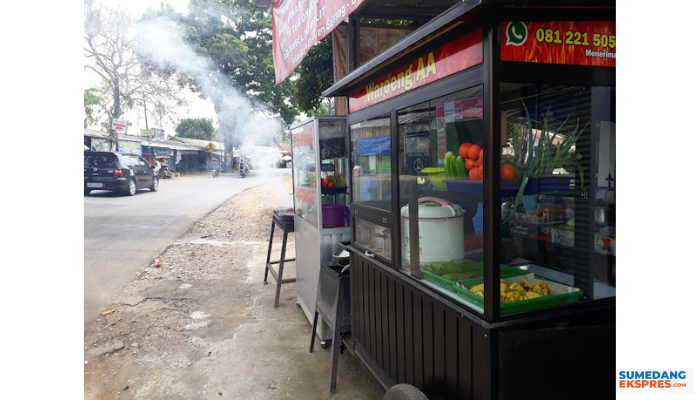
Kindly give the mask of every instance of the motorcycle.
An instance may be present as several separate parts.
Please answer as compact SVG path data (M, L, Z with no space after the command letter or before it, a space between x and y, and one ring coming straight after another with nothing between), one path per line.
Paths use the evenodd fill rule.
M242 178L244 178L248 175L250 170L247 161L245 157L241 156L239 159L238 168L238 170Z
M213 179L214 178L219 177L220 169L218 166L213 166L215 167L211 167L211 171Z

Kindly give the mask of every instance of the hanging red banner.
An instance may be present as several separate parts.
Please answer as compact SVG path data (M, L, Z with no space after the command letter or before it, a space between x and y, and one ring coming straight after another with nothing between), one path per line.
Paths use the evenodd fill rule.
M477 29L442 47L421 57L357 91L349 96L349 109L351 113L435 81L483 62L483 33L481 29Z
M514 21L501 23L500 29L501 37L500 43L501 61L512 61L541 63L616 67L616 52L615 21L568 21L524 22Z
M275 70L275 84L278 84L288 77L313 45L330 33L357 8L362 4L363 0L274 0L272 4L273 63Z

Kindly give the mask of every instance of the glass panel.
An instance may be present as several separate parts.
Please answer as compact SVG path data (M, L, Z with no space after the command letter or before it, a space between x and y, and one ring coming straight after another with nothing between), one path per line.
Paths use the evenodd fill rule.
M387 115L378 118L358 123L351 126L351 134L353 150L353 202L385 210L391 211L391 150L390 119Z
M392 235L390 229L374 223L357 218L355 218L356 243L370 250L375 254L383 257L390 261L392 260L391 253L391 247Z
M347 193L343 188L347 188L348 168L348 161L346 145L347 135L347 126L345 118L335 120L319 120L319 143L321 163L320 168L320 181L323 204L348 204Z
M477 174L483 164L483 155L480 151L484 143L483 124L483 86L477 86L398 111L399 134L400 183L401 221L400 225L402 269L449 295L459 299L453 289L457 281L483 277L483 174ZM469 145L473 146L471 153L466 149Z
M316 177L317 173L315 169L315 143L313 129L313 121L291 130L294 159L294 193L295 211L297 215L314 226L318 228L318 220L317 209L315 201L318 184Z
M502 206L502 230L501 259L509 263L520 264L522 269L535 275L530 279L549 278L550 296L545 306L579 301L579 293L588 299L594 299L615 296L615 129L615 88L578 86L557 86L509 83L502 85L501 99L503 128L501 138L503 147L501 180ZM527 311L533 307L520 307L516 311Z

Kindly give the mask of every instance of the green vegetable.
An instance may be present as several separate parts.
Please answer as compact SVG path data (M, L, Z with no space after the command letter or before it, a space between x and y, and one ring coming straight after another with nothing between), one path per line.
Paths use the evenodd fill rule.
M455 160L456 177L462 179L464 179L468 177L468 173L466 167L465 160L458 156Z
M448 151L445 155L444 159L445 163L445 175L447 178L451 178L455 176L455 172L453 168L452 161L453 157L454 159L454 154L450 151Z
M577 161L581 158L580 154L570 151L575 145L579 138L588 126L588 122L581 128L578 119L572 132L566 136L562 142L555 145L554 141L568 121L568 116L550 136L549 122L546 115L542 115L542 127L536 134L532 124L533 121L523 100L521 100L526 116L526 126L525 135L519 135L518 143L513 143L515 150L516 170L522 171L523 178L512 209L511 213L504 223L512 218L521 203L525 188L530 178L539 178L552 176L554 169L564 167L578 170L582 189L584 189L583 176L583 169ZM524 158L520 150L524 148L522 141L526 139L527 152ZM535 146L535 136L540 137Z

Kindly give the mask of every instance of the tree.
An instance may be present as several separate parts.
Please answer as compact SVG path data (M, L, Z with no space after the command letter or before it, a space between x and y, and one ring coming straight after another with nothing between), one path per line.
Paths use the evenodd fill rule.
M111 129L111 120L119 118L126 112L138 106L147 107L156 107L167 112L173 107L184 103L177 95L177 80L173 72L155 74L154 67L144 62L136 51L137 43L133 33L133 22L125 13L104 8L94 8L90 2L85 5L84 26L84 44L85 68L93 71L103 80L99 96L102 100L100 106L108 117L101 125L110 131L110 139L113 143L117 137L116 132Z
M310 115L318 115L324 112L326 108L322 103L321 93L333 85L333 60L331 36L328 35L309 50L305 57L297 68L299 78L296 82L296 90L295 99L300 110Z
M185 118L179 123L175 129L178 137L212 141L215 130L211 119L203 118Z
M84 107L85 113L84 124L84 128L87 129L89 125L96 121L96 116L97 112L94 108L95 106L99 106L102 100L96 93L100 91L95 88L91 88L84 91Z
M206 0L191 0L188 15L180 21L186 26L188 40L198 54L206 55L212 59L217 71L231 79L232 84L251 100L258 110L265 113L269 116L278 115L286 125L292 124L299 111L293 104L294 85L288 80L275 86L272 46L271 15L255 7L255 3L247 0L223 0L218 2L219 7ZM220 122L225 126L230 123L231 129L235 129L236 123L224 119Z

